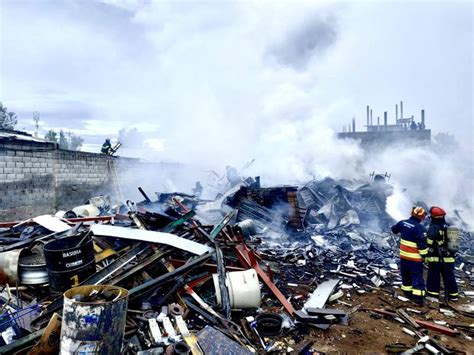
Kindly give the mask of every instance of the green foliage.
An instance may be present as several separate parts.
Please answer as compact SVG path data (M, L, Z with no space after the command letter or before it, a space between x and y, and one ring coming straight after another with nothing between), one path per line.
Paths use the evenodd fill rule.
M58 142L57 133L53 130L49 130L45 136L44 138L48 141L53 142Z
M59 147L60 149L69 150L69 143L66 137L66 135L64 131L62 130L60 130L59 135Z
M45 136L45 139L49 141L59 143L59 148L64 150L68 150L79 151L82 146L83 142L83 138L75 134L70 131L66 132L62 130L59 131L59 135L55 130L49 130Z
M13 130L17 123L17 115L13 112L9 112L7 108L8 107L3 106L2 102L0 102L0 129L2 129Z

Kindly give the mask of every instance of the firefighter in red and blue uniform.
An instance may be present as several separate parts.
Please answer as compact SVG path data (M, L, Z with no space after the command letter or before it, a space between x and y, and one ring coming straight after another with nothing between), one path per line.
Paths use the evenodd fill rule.
M445 292L447 299L451 301L458 301L458 288L454 274L455 253L447 249L447 231L448 225L445 220L446 212L441 207L434 206L430 208L430 215L431 221L427 233L427 242L429 249L428 254L425 261L428 263L427 290L427 294L438 298L440 291L440 278L443 277Z
M401 288L407 298L411 299L416 303L422 305L425 294L425 285L423 275L423 258L427 255L428 251L426 242L425 231L421 223L426 216L426 211L421 207L413 207L410 219L400 221L391 228L393 233L401 235L400 244L400 269L402 280L402 284Z

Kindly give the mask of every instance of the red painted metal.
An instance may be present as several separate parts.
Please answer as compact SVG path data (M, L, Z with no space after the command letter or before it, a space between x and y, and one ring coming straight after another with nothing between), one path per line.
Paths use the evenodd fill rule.
M458 335L458 332L450 328L444 326L438 325L432 322L422 320L413 318L414 321L419 325L424 328L439 332L446 335L450 336L454 336ZM373 311L382 315L390 316L395 318L398 314L391 312L381 309L373 309Z
M255 270L262 280L270 289L284 307L289 314L293 315L295 311L294 307L291 304L272 281L270 278L260 266L257 261L255 256L251 250L244 244L240 244L235 247L236 252L239 259L244 265Z
M65 221L74 224L82 222L90 222L109 221L113 219L118 220L126 220L130 218L126 215L114 214L116 215L103 216L87 217L77 218L65 219ZM35 222L29 221L12 221L8 222L0 222L0 228L10 228L18 224L23 223L27 224L28 225Z

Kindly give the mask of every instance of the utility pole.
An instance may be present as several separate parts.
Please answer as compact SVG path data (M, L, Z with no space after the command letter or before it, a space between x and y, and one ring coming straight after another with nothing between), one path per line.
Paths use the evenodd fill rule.
M39 112L35 111L34 113L33 111L33 120L35 123L35 136L37 139L38 135L39 127L40 116Z

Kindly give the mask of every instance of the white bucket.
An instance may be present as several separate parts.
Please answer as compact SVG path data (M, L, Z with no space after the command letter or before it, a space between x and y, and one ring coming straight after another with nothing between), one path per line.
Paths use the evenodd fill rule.
M232 308L235 309L256 308L260 307L261 297L260 286L257 273L253 268L245 271L226 272L226 280L225 282L229 293L230 303ZM213 274L213 280L216 293L216 297L218 305L221 305L221 297L218 278L218 274Z
M100 210L95 206L91 204L86 204L88 205L84 205L78 206L72 209L72 210L77 216L88 217L94 217L99 215L100 214Z

